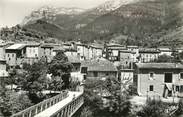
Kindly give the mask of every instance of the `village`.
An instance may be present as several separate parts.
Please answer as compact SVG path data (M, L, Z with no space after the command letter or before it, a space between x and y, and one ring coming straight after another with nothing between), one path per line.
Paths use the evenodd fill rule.
M78 80L82 82L87 79L100 79L105 78L108 76L113 76L123 83L128 82L128 85L132 85L136 86L137 90L137 94L140 96L155 96L167 98L168 97L183 97L183 64L176 62L156 62L160 56L166 55L171 57L174 51L171 48L166 47L152 48L143 48L136 46L127 46L116 44L93 44L89 45L78 42L69 42L61 44L45 43L30 43L32 42L24 43L9 43L3 42L0 46L0 62L0 70L1 84L3 84L3 79L10 77L7 69L22 69L23 63L32 64L40 60L44 60L49 63L57 53L59 50L63 51L68 58L69 62L73 64L74 68L71 73L72 80ZM175 51L181 53L183 49L177 48Z

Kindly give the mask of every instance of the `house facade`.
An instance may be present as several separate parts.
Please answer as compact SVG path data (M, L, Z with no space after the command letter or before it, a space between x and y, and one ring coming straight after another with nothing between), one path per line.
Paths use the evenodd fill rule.
M99 57L103 57L102 56L103 47L102 46L94 45L90 45L89 48L89 59L94 59Z
M137 91L140 96L150 96L154 95L162 97L175 96L182 97L183 95L183 66L182 64L170 63L138 63L135 65L134 80L134 85L138 86L137 87Z
M119 77L120 75L120 80L122 84L121 87L122 91L128 89L130 85L134 85L133 84L134 70L132 69L122 69L121 68L120 73Z
M12 67L13 66L17 66L18 64L18 66L22 65L23 61L23 59L26 55L26 44L15 44L13 45L12 45L6 48L5 51L6 55L5 56L7 64Z
M79 41L77 44L76 42L76 47L78 55L80 56L80 60L84 60L89 59L89 50L88 45L80 43Z
M131 69L133 68L133 62L135 62L134 58L135 54L134 56L135 53L130 51L131 50L121 50L120 53L120 62L122 66L123 69L128 69L126 68Z
M3 43L2 45L0 42L0 51L1 55L0 53L0 59L5 59L5 44Z
M6 60L4 60L0 59L0 87L4 87L4 79L8 77L9 75L6 68L7 67L6 64Z
M126 50L126 47L122 46L124 45L114 44L107 44L109 45L105 44L104 46L103 57L107 59L112 62L119 62L120 60L120 51L122 50Z
M28 64L32 64L36 62L41 58L41 54L40 45L39 43L34 43L36 44L27 44L26 47L26 55L24 59L24 62Z
M117 77L117 68L109 61L103 58L99 58L90 60L87 61L83 61L81 65L81 73L86 74L87 78L92 79L100 79L108 77L108 76Z
M160 54L158 55L164 55L171 56L173 52L171 49L171 48L164 46L158 47L159 51L160 49Z
M142 63L153 62L154 60L158 59L160 52L158 49L152 48L141 48L139 51L139 61Z
M46 44L42 44L40 48L41 48L41 52L40 50L41 54L41 59L43 59L47 62L51 62L51 61L53 58L53 52L54 48L53 44L48 44L44 43Z
M137 62L138 61L139 53L139 47L137 46L127 46L127 50L131 51L132 59L133 62Z

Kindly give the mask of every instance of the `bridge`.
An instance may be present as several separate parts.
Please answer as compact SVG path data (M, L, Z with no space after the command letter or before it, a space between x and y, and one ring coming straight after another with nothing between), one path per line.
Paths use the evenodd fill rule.
M72 116L83 104L84 103L83 92L77 92L65 91L49 99L43 101L22 111L15 114L10 117L72 117Z

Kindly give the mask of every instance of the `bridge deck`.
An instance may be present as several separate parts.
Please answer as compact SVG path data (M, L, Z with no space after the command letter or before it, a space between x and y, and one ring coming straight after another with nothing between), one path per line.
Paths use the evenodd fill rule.
M69 90L69 96L65 99L64 99L56 104L47 109L40 113L34 116L35 117L49 117L60 110L60 109L72 101L74 97L77 98L81 95L82 95L82 92L70 92Z

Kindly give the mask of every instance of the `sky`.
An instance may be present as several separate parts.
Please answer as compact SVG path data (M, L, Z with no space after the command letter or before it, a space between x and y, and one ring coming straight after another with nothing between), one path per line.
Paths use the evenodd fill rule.
M29 15L31 12L32 11L37 9L41 7L42 6L49 5L57 7L75 7L87 9L92 8L98 6L98 5L103 3L109 0L0 0L0 28L3 27L7 26L10 27L15 25L21 23L25 16Z

